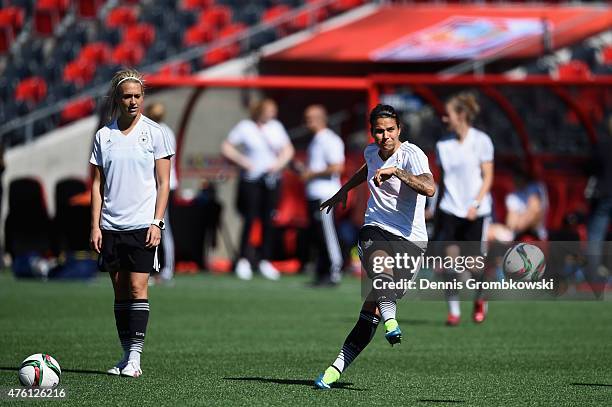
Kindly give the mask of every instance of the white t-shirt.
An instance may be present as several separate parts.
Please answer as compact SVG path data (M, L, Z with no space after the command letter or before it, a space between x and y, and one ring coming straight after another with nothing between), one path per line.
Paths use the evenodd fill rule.
M397 167L401 168L414 175L431 174L427 158L423 151L415 145L408 142L403 142L398 150L384 162L379 155L379 147L375 144L368 145L363 152L368 169L368 185L370 192L370 196L365 214L364 225L375 225L393 234L414 242L427 242L428 238L424 216L425 196L418 193L396 177L392 177L386 181L378 188L374 183L373 178L378 168Z
M474 128L470 128L462 144L454 134L445 138L436 143L436 157L438 165L443 169L444 177L443 181L444 190L440 206L441 210L461 218L465 218L471 205L477 197L483 182L483 175L481 169L481 164L493 161L494 153L493 145L488 135ZM481 202L477 212L478 216L488 216L491 212L492 200L489 192Z
M536 227L536 231L539 239L543 240L547 239L547 231L545 225L545 220L547 215L548 205L548 195L545 186L540 183L534 182L529 184L522 189L507 195L505 199L505 202L507 210L522 214L526 211L529 198L533 195L538 196L541 202L541 206L543 214L542 219Z
M174 154L171 159L170 179L169 184L170 190L173 191L178 188L178 180L176 170L176 157ZM160 125L166 132L171 138L172 144L172 148L176 153L176 138L174 133L170 127L165 123L160 123Z
M307 154L307 169L314 172L324 171L328 166L338 164L343 164L345 160L344 151L344 144L341 138L331 130L326 128L318 132L313 138L308 147ZM341 187L339 174L335 174L325 178L315 178L309 181L306 186L306 195L308 200L326 200L335 194Z
M90 163L102 167L105 179L100 228L106 230L120 231L140 229L149 227L154 218L157 193L155 169L155 160L174 155L173 144L171 138L161 126L142 114L129 134L125 135L118 129L116 121L98 130L95 137Z
M276 159L278 155L284 146L290 143L289 138L282 124L276 120L271 120L259 127L254 121L245 119L239 122L230 132L228 136L227 141L233 145L240 148L252 164L253 168L249 171L244 171L242 177L247 180L252 181L256 180L263 176Z

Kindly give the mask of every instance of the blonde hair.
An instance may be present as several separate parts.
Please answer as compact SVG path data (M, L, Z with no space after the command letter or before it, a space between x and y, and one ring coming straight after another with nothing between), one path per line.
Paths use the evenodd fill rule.
M258 121L261 117L264 111L264 107L268 104L273 106L277 109L277 104L273 99L269 98L265 98L261 100L255 100L251 102L249 108L249 112L250 118L254 121Z
M447 103L452 105L454 109L458 114L465 113L466 121L471 125L480 111L480 108L475 93L465 91L454 95L448 99Z
M144 80L142 75L136 69L127 69L116 72L111 81L110 88L107 95L107 103L109 114L109 118L112 122L118 115L119 109L116 100L120 89L119 86L125 82L134 82L141 85L142 93L144 95Z

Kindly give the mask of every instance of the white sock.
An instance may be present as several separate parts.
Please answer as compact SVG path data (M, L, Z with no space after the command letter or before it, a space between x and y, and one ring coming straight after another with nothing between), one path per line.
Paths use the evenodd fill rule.
M455 295L448 300L449 313L455 316L460 316L461 312L460 311L460 303L458 299L457 300Z
M140 365L140 359L141 353L137 351L130 351L129 354L129 361L135 362L138 365Z
M386 322L387 320L396 318L397 305L395 301L383 300L378 302L378 307L381 315L381 319Z

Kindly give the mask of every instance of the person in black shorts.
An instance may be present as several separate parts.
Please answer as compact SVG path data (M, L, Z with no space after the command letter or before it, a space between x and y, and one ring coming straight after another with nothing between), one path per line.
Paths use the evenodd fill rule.
M124 70L116 73L112 79L108 97L111 115L109 124L103 127L96 133L90 162L93 166L92 201L92 222L90 242L93 249L100 254L99 263L101 269L109 273L113 286L115 299L114 308L117 332L124 352L123 358L113 367L108 370L108 374L132 377L139 377L142 373L140 358L144 343L149 314L148 285L149 274L153 271L158 271L157 250L164 227L163 221L169 195L170 159L174 154L172 139L161 126L141 114L144 98L144 87L141 75L136 70Z
M490 191L493 179L493 145L489 136L483 132L474 128L472 124L480 109L474 94L467 92L463 92L449 98L446 104L446 115L444 119L452 133L436 143L436 160L441 170L442 180L440 190L439 205L436 212L434 239L445 255L478 256L484 254L481 243L486 237L486 228L489 221L492 205ZM449 308L446 324L455 327L460 321L460 308L457 290L445 290ZM478 290L474 304L473 319L476 323L484 322L487 310L487 305L482 296L482 290ZM455 270L444 270L444 276L447 281L453 281L458 278ZM484 278L484 271L480 270L479 278ZM446 242L461 242L461 244L446 244Z
M399 254L420 259L428 240L424 216L426 196L434 196L435 186L426 155L414 144L400 141L401 125L397 114L393 107L388 105L378 105L370 113L371 134L375 142L367 146L364 151L365 163L334 196L321 204L321 209L329 211L338 203L346 203L348 191L367 181L370 193L363 226L359 233L358 248L362 264L368 276L367 292L356 324L347 337L335 361L314 382L316 389L330 389L340 376L371 341L381 318L385 326L385 338L392 345L401 343L402 332L396 319L397 300L405 294L405 290L397 287L396 283L413 279L418 271L418 267L385 266L379 262Z

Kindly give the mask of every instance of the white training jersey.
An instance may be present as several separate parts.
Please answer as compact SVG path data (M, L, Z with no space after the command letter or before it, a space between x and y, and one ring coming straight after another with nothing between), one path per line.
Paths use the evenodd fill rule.
M405 170L414 175L431 174L427 158L423 151L417 146L408 142L403 142L400 147L386 161L382 160L379 154L379 147L374 143L367 146L364 151L364 155L368 170L367 180L370 194L365 215L364 225L372 225L377 226L393 234L414 242L427 242L428 238L424 215L425 201L426 197L418 193L395 177L391 177L379 187L375 185L373 179L378 168L397 167Z
M247 180L252 181L256 180L264 175L277 157L283 147L291 142L282 124L276 120L271 120L261 126L251 120L246 119L239 122L230 132L227 139L229 143L241 149L253 166L252 170L243 172L242 177Z
M494 158L494 147L488 135L474 128L470 128L467 135L461 144L455 135L450 135L439 141L436 145L436 161L443 171L443 181L444 189L439 208L445 212L461 218L466 218L469 209L478 195L483 183L483 177L481 165L486 162L492 162ZM487 193L481 202L477 212L478 216L485 216L490 215L492 208L492 199L490 193Z
M178 180L176 170L176 157L174 154L171 159L170 179L169 183L169 187L171 191L177 190L178 186ZM176 152L176 136L172 130L167 124L162 122L160 125L166 132L170 136L172 143L172 149Z
M118 129L116 121L98 130L95 137L90 163L101 167L105 178L100 227L105 230L119 231L140 229L149 227L154 218L157 193L155 169L155 160L174 155L173 143L169 134L158 124L142 114L133 128L126 136Z
M309 171L316 172L324 171L329 165L343 164L345 160L344 151L344 144L341 138L330 129L326 128L321 130L314 136L307 149L307 167ZM315 178L310 180L306 186L306 195L308 200L326 200L335 194L341 187L339 174L335 174L325 178Z
M548 210L548 195L544 184L537 182L532 182L520 190L511 193L506 196L505 200L506 210L516 212L522 215L526 212L529 199L533 194L540 199L542 213L542 217L535 229L539 239L544 240L548 238L545 222Z

